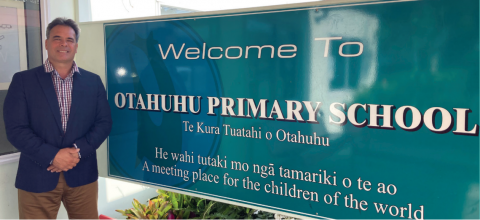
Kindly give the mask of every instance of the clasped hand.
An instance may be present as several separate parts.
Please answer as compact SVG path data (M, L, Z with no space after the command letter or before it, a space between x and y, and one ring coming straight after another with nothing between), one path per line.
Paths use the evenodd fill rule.
M49 171L53 173L54 172L68 171L69 170L76 166L79 161L80 161L78 153L80 150L73 147L69 148L65 148L60 150L56 155L52 163L47 169Z

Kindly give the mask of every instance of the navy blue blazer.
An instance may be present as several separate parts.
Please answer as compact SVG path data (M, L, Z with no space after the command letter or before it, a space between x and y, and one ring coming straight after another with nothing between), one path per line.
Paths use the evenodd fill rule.
M63 148L72 147L74 142L80 149L81 158L76 167L63 173L69 187L75 187L92 183L98 179L98 173L96 151L109 134L112 126L111 114L104 87L99 76L95 74L80 68L80 72L74 74L73 79L72 100L70 114L68 120L66 132L64 134L61 123L61 115L57 97L52 80L51 73L46 73L43 65L33 69L16 73L13 77L4 104L3 111L7 137L11 144L21 152L15 186L19 189L37 193L51 191L56 187L59 179L59 173L52 173L46 170L59 150Z

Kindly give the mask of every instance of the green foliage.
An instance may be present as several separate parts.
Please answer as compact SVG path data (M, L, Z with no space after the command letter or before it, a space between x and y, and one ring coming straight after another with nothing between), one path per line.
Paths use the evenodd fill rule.
M275 219L275 214L268 212L260 211L256 214L255 219Z
M130 219L167 219L169 214L173 214L176 219L259 219L273 219L275 214L243 207L217 202L206 199L199 198L181 194L157 189L158 196L148 200L148 205L144 205L138 202L138 200L134 199L133 208L124 210L115 210Z
M127 219L166 219L170 210L173 206L167 201L159 199L148 200L147 205L141 204L138 200L134 199L133 203L132 201L133 208L128 209L124 210L115 210L120 213L124 216L127 216Z
M255 210L243 207L222 203L208 200L204 200L198 208L199 218L206 219L252 219Z
M158 189L157 191L159 200L160 199L164 199L162 200L169 201L172 205L172 211L173 215L179 219L189 219L190 217L190 213L191 213L196 211L195 207L196 207L195 197L190 196L172 192L170 192Z

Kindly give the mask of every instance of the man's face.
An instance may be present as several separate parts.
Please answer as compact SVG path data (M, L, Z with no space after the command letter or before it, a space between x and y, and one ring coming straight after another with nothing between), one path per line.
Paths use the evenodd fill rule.
M68 63L67 64L72 62L77 51L78 43L77 45L75 31L71 27L62 25L57 25L51 29L48 39L45 41L46 49L48 52L48 57L50 62L55 63Z

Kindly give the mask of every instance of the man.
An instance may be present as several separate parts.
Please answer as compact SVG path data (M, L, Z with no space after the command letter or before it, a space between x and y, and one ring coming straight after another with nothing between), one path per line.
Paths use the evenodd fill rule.
M69 218L82 219L93 219L98 218L97 202L98 194L98 173L96 155L96 150L107 137L111 129L112 121L104 87L99 76L78 67L74 61L74 57L78 47L79 29L76 23L72 19L58 18L50 23L47 28L45 45L48 52L48 57L43 65L14 75L7 94L4 105L4 118L8 140L21 152L15 185L18 190L19 214L21 219L55 219L62 201L68 213Z

